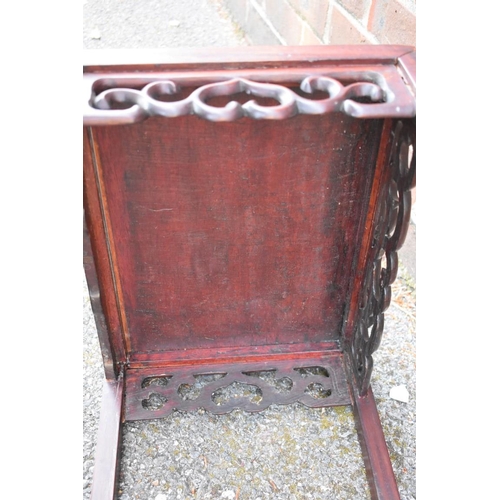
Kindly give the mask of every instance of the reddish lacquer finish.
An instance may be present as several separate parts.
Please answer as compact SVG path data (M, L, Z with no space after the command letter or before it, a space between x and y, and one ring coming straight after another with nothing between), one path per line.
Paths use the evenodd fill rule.
M233 347L330 341L340 338L345 303L352 277L351 271L357 251L356 238L365 208L366 191L373 173L381 126L377 120L363 121L330 114L276 122L245 119L236 123L215 123L191 117L177 118L172 128L159 116L134 126L96 127L93 131L106 188L109 224L113 229L116 265L119 269L127 336L131 352L168 351L184 348L187 337L191 348Z
M106 376L103 411L113 413L112 426L102 425L101 449L111 446L114 452L100 452L92 498L112 499L115 492L103 486L103 476L114 480L118 464L119 433L122 419L161 418L175 408L189 411L202 407L217 414L237 408L260 412L270 404L286 404L297 401L312 407L353 404L373 499L399 499L378 416L369 385L373 351L378 347L383 329L383 313L390 300L390 289L397 267L397 250L403 242L408 221L409 193L415 179L415 60L412 48L391 46L359 47L288 47L102 54L84 68L84 95L85 267L103 355ZM222 394L236 384L248 384L258 394L252 401Z

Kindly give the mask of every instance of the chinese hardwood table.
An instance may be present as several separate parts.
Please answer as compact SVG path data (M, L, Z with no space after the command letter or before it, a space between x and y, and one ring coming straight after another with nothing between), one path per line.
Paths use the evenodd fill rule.
M122 425L124 421L165 417L174 409L190 411L201 407L218 414L240 409L259 412L272 404L299 402L310 407L352 405L372 499L398 499L399 495L371 387L372 355L381 342L384 320L398 266L397 252L404 240L410 218L411 190L415 183L416 62L414 48L399 46L321 46L96 53L84 66L84 265L102 353L105 375L92 493L94 500L115 499ZM259 387L260 403L237 397L220 404L213 394L236 383ZM260 372L273 372L287 390L278 390L259 376ZM197 378L210 377L196 397L185 397ZM304 379L300 371L309 368L317 375Z

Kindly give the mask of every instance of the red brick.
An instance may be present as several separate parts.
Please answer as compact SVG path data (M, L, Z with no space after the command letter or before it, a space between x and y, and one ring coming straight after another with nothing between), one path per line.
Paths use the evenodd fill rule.
M316 34L321 39L324 35L327 18L329 0L288 0L291 5L304 20L306 20Z
M296 13L294 9L290 6L286 0L273 0L265 2L266 13L270 21L279 34L283 37L288 45L299 45L302 31L302 20Z
M248 38L253 45L281 45L281 43L254 7L250 5L247 15L246 25L242 26Z
M368 29L376 36L380 43L385 44L396 44L411 45L415 46L416 42L416 16L406 7L396 0L374 0L371 10L368 23Z
M344 8L358 20L362 22L365 15L368 16L371 2L370 0L337 0L337 3L341 4Z
M300 45L320 45L324 43L322 41L310 27L307 23L303 23L301 41L300 40Z
M334 5L332 10L330 31L329 44L334 45L357 44L363 44L370 43L365 36L349 19L345 17L341 10L340 10Z

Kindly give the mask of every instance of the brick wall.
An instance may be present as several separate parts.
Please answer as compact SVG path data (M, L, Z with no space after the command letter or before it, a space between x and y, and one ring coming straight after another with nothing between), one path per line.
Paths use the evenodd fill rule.
M327 44L333 45L342 44L389 44L416 45L416 0L221 0L245 34L252 45L304 45Z

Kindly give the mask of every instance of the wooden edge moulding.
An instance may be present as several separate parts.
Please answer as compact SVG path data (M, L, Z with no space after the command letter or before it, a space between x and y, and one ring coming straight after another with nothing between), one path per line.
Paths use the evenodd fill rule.
M416 80L414 48L399 46L315 47L289 47L86 53L83 75L84 265L102 353L105 376L92 491L93 500L116 499L122 424L127 421L165 417L174 409L192 411L201 408L220 415L234 410L261 411L273 404L301 403L312 408L352 404L372 499L400 499L370 383L374 351L379 347L398 265L398 254L408 229L416 162ZM253 400L226 392L237 384L252 386L259 396Z

